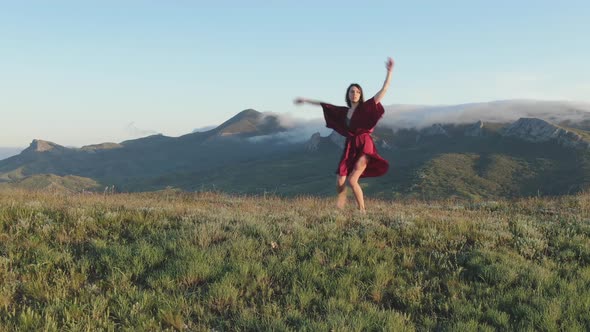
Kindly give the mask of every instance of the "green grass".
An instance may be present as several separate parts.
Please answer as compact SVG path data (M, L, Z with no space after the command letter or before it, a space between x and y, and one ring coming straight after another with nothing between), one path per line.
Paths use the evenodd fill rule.
M31 192L11 190L0 194L0 330L188 330L192 331L259 330L411 331L448 330L548 330L586 331L590 325L590 194L550 199L539 198L508 201L368 201L368 214L362 217L351 210L335 212L332 199L229 196L212 193L193 194L171 191L143 194L82 195Z

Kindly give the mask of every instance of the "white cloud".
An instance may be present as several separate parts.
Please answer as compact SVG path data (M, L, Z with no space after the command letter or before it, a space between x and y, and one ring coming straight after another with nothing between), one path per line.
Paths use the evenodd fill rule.
M536 117L550 120L557 122L568 120L575 122L590 118L590 104L578 102L529 100L506 100L483 103L477 103L443 106L426 106L396 105L386 106L386 113L380 123L384 125L395 129L412 127L421 128L429 126L435 123L472 123L480 120L490 122L507 122L514 121L522 117Z
M200 132L204 132L208 131L217 127L219 125L209 125L211 126L206 126L198 128L196 128L191 132L193 133Z
M287 131L276 134L252 137L249 140L253 142L257 142L271 140L278 142L298 143L307 141L314 133L318 132L323 136L329 135L332 130L328 128L326 128L324 120L319 118L315 119L302 119L294 117L292 114L284 113L264 112L262 116L275 116L281 126L288 129Z
M550 101L526 99L519 99L515 100L504 100L488 102L451 105L437 105L433 106L419 105L386 105L384 117L380 120L379 125L395 129L408 128L424 128L436 123L473 123L479 120L487 122L511 122L523 117L537 117L555 122L568 121L577 122L590 119L590 103L565 101ZM272 114L277 116L281 124L291 129L286 132L275 135L259 137L255 140L272 139L281 139L291 141L305 141L315 132L320 132L322 136L330 135L331 129L326 128L323 118L310 119L304 120L295 118L290 114Z
M577 122L590 119L590 103L565 101L550 101L527 99L518 99L453 105L386 105L384 117L380 120L379 125L394 129L409 128L415 128L420 129L436 123L474 123L480 120L487 122L511 122L523 117L536 117L555 122L560 122L566 120ZM324 118L305 119L297 118L291 113L282 113L264 112L263 117L273 116L278 120L280 125L289 130L276 134L259 136L248 138L252 142L262 142L267 141L291 143L307 141L314 133L318 132L323 136L327 136L333 131L325 126Z
M148 129L144 129L138 128L135 124L135 122L130 122L125 128L126 133L132 136L133 137L140 137L158 134L158 132L154 130Z

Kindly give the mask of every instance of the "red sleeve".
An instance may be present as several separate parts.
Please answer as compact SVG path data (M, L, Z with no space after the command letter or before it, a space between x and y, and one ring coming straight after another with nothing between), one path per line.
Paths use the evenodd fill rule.
M334 129L335 131L344 136L348 136L348 129L346 124L346 120L347 108L331 105L332 104L320 103L323 110L324 116L326 123L326 127Z
M371 98L363 103L363 108L362 127L369 129L375 127L377 123L384 113L384 109L381 103L375 103L374 98Z

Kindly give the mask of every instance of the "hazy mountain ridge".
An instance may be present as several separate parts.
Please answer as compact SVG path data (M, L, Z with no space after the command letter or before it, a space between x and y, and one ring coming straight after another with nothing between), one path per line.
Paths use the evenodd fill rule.
M262 150L258 144L242 141L246 138L285 130L276 119L253 110L246 110L233 117L217 128L203 133L192 133L177 138L160 135L153 135L120 143L107 143L85 146L81 148L67 148L52 142L36 139L21 154L8 158L0 163L0 181L16 181L35 174L54 174L59 176L76 175L87 178L98 179L102 183L120 186L136 187L133 183L171 172L179 172L204 171L215 168L224 163L241 161L275 152L277 148L267 143ZM14 172L15 168L22 171Z
M2 160L18 154L24 150L24 148L20 147L19 148L15 147L0 147L0 160Z
M36 139L19 155L0 161L0 182L15 185L36 174L53 174L60 177L75 176L97 182L94 188L114 185L122 191L158 190L170 186L192 191L211 189L242 193L271 192L290 195L305 194L330 195L333 189L333 174L345 139L333 132L323 137L318 131L297 143L289 143L290 131L298 132L299 128L276 114L262 113L249 109L239 113L216 128L177 137L155 135L119 143L104 143L75 148L67 148L51 142ZM555 194L584 190L590 182L590 134L583 129L590 120L590 113L578 110L562 111L568 109L563 105L555 115L542 107L539 112L545 119L552 118L562 122L554 123L536 118L523 118L505 122L491 121L489 116L472 122L457 121L457 123L440 122L414 127L389 126L388 121L398 116L387 107L389 112L373 133L378 150L393 166L385 177L363 181L367 193L384 197L409 196L434 198L454 196L466 198L532 195L536 193ZM459 105L460 110L471 114L473 105ZM424 112L437 115L440 109L423 107ZM496 115L514 106L506 101ZM521 110L512 115L534 113L529 109ZM455 112L443 119L450 121L459 113ZM417 118L427 118L414 108ZM91 187L85 182L79 186L85 190ZM559 179L559 183L551 183L552 179ZM473 104L481 109L483 104Z

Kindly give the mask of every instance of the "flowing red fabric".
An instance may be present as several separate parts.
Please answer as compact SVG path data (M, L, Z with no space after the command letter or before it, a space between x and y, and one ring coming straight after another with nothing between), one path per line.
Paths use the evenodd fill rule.
M373 98L372 98L357 106L352 116L348 125L346 119L348 108L324 103L321 104L326 122L326 126L333 129L346 138L345 146L336 173L342 176L347 176L353 171L355 164L362 154L368 155L368 163L366 168L360 177L377 177L386 173L390 164L379 155L376 148L371 135L378 121L384 115L384 108L380 103L376 104Z

